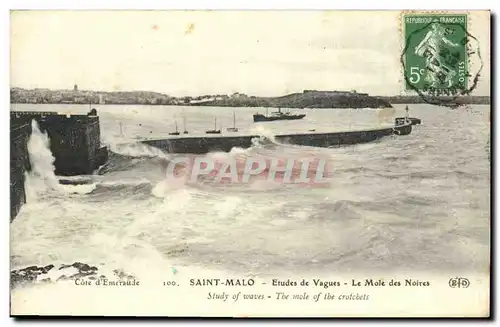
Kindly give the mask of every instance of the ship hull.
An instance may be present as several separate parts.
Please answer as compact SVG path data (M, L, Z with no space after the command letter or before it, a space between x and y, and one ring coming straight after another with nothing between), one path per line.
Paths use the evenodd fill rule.
M304 114L296 115L273 116L267 117L263 115L257 114L253 116L254 122L265 122L283 120L298 120L303 118L307 115Z
M418 125L422 123L421 119L412 117L409 117L408 120L413 125ZM405 123L405 117L397 117L396 120L396 124L401 125Z

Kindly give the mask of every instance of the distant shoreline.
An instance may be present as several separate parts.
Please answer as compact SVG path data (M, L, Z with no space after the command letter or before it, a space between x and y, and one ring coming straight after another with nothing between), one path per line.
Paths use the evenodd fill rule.
M491 96L459 96L454 100L450 103L461 105L476 104L487 105L491 104ZM419 96L381 96L379 97L393 104L423 104L427 103ZM440 98L448 102L451 99L448 97L442 97Z
M174 97L155 92L134 91L122 92L108 92L77 90L75 85L75 90L60 90L38 89L27 90L20 88L10 88L10 104L69 104L102 105L156 105L189 106L236 107L257 107L305 109L305 108L328 109L355 108L390 108L394 104L413 104L426 103L420 96L372 96L365 93L358 93L354 91L328 91L306 90L301 93L294 93L277 97L267 97L249 96L245 94L235 93L231 95L207 95L195 97ZM488 105L492 102L490 96L464 96L453 100L452 105L480 104ZM448 102L450 99L442 98Z

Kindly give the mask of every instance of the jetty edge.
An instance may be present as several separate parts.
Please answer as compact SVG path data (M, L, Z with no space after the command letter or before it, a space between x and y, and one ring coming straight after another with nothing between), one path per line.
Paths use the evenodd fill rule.
M101 146L99 117L96 110L92 109L87 115L77 114L60 114L56 112L16 111L10 111L10 180L11 210L10 217L11 223L17 215L22 205L26 202L25 183L25 172L30 171L31 167L28 150L28 144L32 131L32 121L36 120L41 131L46 132L50 140L50 149L54 158L55 174L59 176L90 175L108 160L108 152L107 147Z
M386 136L395 135L409 135L412 130L412 121L397 117L393 127L384 127L372 129L357 130L341 132L319 133L314 132L295 134L282 134L274 136L275 140L281 143L315 147L334 147L371 142ZM190 137L173 137L158 139L150 139L138 141L141 143L158 148L169 153L178 153L203 154L214 151L230 152L232 148L236 147L243 148L248 148L252 146L252 139L261 138L261 135L228 136L217 135L210 136Z

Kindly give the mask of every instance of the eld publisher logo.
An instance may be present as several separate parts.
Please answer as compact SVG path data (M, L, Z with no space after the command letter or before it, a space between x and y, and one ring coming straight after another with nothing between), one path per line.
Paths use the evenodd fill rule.
M449 286L452 288L468 288L470 285L470 281L466 278L456 277L449 279Z

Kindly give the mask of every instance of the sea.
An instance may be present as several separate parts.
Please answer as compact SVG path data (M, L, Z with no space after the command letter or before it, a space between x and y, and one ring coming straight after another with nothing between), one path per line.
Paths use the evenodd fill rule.
M238 276L266 276L270 275L403 270L441 273L463 271L488 273L490 265L490 106L476 105L454 109L423 104L409 104L410 116L422 119L422 125L413 126L412 134L405 136L390 136L371 143L335 148L313 148L274 143L272 148L257 144L249 149L233 149L229 155L250 151L257 153L284 152L297 154L316 153L330 157L333 163L333 175L330 187L310 188L264 184L223 186L215 184L172 186L166 181L159 159L169 158L171 154L141 144L139 140L170 137L169 132L187 130L190 136L204 135L206 129L222 129L222 135L255 134L272 139L273 135L315 131L343 131L394 125L394 117L405 116L405 104L389 109L317 109L289 110L307 114L303 120L253 123L252 113L266 113L266 108L244 108L120 105L95 105L101 122L101 142L111 150L109 162L92 175L71 177L88 181L82 185L58 185L47 136L35 129L28 146L33 168L26 181L27 202L10 226L10 248L11 270L36 265L86 263L104 270L121 269L142 278L173 271L186 271L193 275L203 275L204 271L219 271ZM11 104L11 110L57 111L63 113L88 113L89 105L53 105ZM240 130L234 134L225 130L234 124Z

